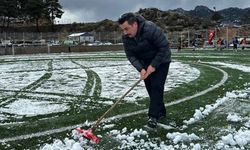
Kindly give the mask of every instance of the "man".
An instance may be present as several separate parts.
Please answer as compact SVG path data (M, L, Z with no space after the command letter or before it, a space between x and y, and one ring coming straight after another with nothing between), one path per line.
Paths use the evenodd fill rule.
M247 42L246 41L246 37L245 37L241 40L240 44L242 45L242 50L244 50Z
M142 16L131 13L125 13L120 17L118 21L119 25L123 32L122 38L126 55L131 64L140 72L140 77L144 82L148 93L150 98L150 101L148 113L149 118L148 121L148 126L154 129L157 125L157 122L160 117L166 117L166 110L164 104L163 98L164 90L164 86L168 72L171 59L171 54L167 40L162 30L153 23L144 19Z
M233 39L233 49L236 50L237 53L237 49L238 43L239 45L238 39L239 38L235 37Z

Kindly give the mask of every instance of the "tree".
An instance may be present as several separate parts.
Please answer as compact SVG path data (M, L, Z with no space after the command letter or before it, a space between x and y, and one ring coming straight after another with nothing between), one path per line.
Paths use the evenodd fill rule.
M25 6L26 8L26 4L28 4L28 0L18 0L18 18L20 19L21 18L26 20L28 18L26 10Z
M247 10L243 16L241 18L241 22L244 24L249 24L250 22L250 9L248 10Z
M10 19L12 18L16 18L18 13L17 12L17 0L1 0L0 3L0 15L2 18L2 26L4 27L7 20L7 27L9 27Z
M25 6L25 8L27 15L31 18L29 19L35 20L36 24L37 31L40 32L39 29L39 19L43 16L44 12L45 5L43 1L44 0L28 0L28 2Z
M211 20L212 20L218 23L223 17L217 12L214 12L214 13L211 18Z
M7 15L7 0L1 0L0 3L0 15L2 23L1 23L3 28L4 28L6 15Z
M50 22L52 26L52 32L54 29L54 24L55 18L61 18L62 14L64 13L62 9L62 7L59 2L58 0L45 0L46 14L46 15Z
M222 18L223 20L223 17L218 13L220 12L217 12L215 7L212 8L214 8L214 12L212 16L211 15L211 20L216 21L214 22L219 23Z
M10 19L11 18L17 18L18 14L18 6L17 8L18 4L18 0L8 0L7 3L8 3L7 6L7 12L8 22L7 27L9 27Z

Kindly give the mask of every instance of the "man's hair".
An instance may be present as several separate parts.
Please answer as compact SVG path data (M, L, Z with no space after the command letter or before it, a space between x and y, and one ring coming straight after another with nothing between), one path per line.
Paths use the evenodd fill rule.
M126 13L122 15L121 16L118 20L117 22L120 24L122 24L126 21L128 21L128 24L131 25L135 22L137 22L136 15L134 13L128 12L130 13Z

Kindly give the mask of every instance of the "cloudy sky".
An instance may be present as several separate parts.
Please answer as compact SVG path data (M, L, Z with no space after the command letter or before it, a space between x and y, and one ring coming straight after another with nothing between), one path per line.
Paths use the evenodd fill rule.
M215 6L218 11L225 8L232 7L245 8L250 7L250 0L58 0L63 7L64 13L61 19L56 22L61 23L85 22L94 22L99 21L105 19L116 20L122 13L129 12L137 12L141 8L147 8L154 7L163 10L167 10L171 9L182 8L186 10L190 10L194 9L198 5L203 5L209 7L211 10Z

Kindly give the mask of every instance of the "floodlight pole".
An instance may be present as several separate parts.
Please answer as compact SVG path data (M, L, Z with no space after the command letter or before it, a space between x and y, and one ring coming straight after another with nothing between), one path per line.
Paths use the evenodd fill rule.
M227 31L227 49L229 49L229 41L228 34L229 30L228 32L228 27L226 27Z
M14 43L13 45L12 43L12 55L15 55Z

